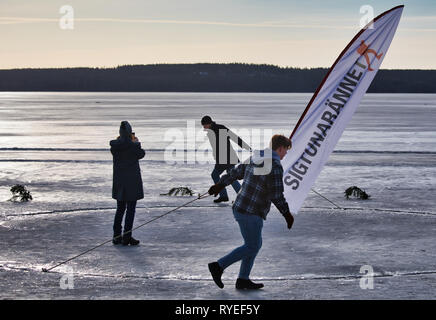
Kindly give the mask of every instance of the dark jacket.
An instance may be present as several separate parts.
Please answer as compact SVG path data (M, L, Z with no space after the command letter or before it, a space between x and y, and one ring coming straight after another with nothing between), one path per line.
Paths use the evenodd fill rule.
M210 143L212 147L214 158L217 164L226 165L239 163L239 159L235 151L231 145L230 139L237 143L241 147L247 150L250 150L250 146L246 143L238 136L226 127L223 125L212 122L210 129L207 130L207 135L209 139Z
M138 160L145 156L145 151L141 148L141 144L138 142L132 142L131 137L132 129L130 125L127 121L122 121L120 128L120 136L118 139L110 141L111 151L113 158L113 178L112 197L117 200L122 201L133 201L141 199L144 197L142 180L140 168Z

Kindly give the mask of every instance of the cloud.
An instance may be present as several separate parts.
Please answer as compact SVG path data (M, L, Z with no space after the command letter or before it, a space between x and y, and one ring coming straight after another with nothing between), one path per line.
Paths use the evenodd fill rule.
M113 23L147 24L164 24L187 25L203 25L230 27L251 28L273 28L318 29L345 29L358 30L358 25L330 25L331 22L327 20L323 23L319 20L317 24L297 23L291 23L280 21L273 21L249 23L240 23L221 21L184 20L156 19L134 19L112 18L74 18L75 22ZM17 17L0 17L0 24L22 24L45 23L58 23L60 18L39 18ZM400 27L401 30L419 32L435 32L436 28L418 27ZM424 17L405 17L404 20L415 21L434 21L436 17L430 16L426 16Z
M60 19L46 18L35 18L17 17L0 17L0 24L24 24L33 23L52 22L58 22L59 20Z
M113 23L133 23L156 24L168 24L191 25L209 25L229 27L262 28L312 28L316 29L321 28L346 29L354 29L354 27L346 26L323 24L322 23L316 24L285 23L279 22L271 22L239 23L220 21L183 20L150 19L133 19L111 18L75 18L74 22L90 22ZM37 23L58 22L59 18L37 18L15 17L0 17L0 24L26 24Z

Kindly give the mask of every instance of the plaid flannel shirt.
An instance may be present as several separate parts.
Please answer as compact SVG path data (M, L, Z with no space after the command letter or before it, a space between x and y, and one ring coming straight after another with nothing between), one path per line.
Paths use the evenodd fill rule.
M283 171L278 154L272 150L268 151L272 154L271 169L268 174L255 174L256 168L262 168L264 164L263 159L260 165L258 161L253 161L253 156L249 158L249 163L243 163L232 169L225 175L220 178L219 184L228 185L237 180L244 179L242 186L232 208L241 213L257 215L261 217L265 220L271 206L272 201L282 215L289 212L289 207L283 195L284 188L283 185ZM263 150L260 153L262 158L266 152Z

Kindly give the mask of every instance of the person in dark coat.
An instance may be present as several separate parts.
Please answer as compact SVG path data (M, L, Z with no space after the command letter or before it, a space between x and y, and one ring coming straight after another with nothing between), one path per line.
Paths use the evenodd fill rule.
M145 152L141 147L139 140L135 137L130 124L126 121L122 121L119 132L120 136L115 140L110 140L111 151L113 158L113 175L112 198L117 200L117 208L114 221L113 229L114 233L113 244L134 245L139 244L139 240L134 239L131 232L133 225L137 200L144 198L143 187L140 168L138 160L145 156ZM122 222L125 211L124 233L122 235Z
M201 120L202 127L207 131L207 135L213 150L213 155L216 163L212 172L211 176L215 184L220 180L220 176L225 170L227 173L239 163L239 159L231 144L230 140L231 140L238 144L240 147L251 151L251 147L238 136L224 125L218 124L212 120L210 116L204 116ZM219 198L214 200L215 203L225 202L229 201L228 195L225 187L220 193ZM238 193L241 187L240 183L237 181L233 181L232 186L236 193Z

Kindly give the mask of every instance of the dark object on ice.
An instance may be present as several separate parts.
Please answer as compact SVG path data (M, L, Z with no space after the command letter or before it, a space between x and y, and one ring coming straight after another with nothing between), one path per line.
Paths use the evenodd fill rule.
M224 286L224 285L221 280L221 277L223 273L223 270L218 263L219 262L213 262L208 264L208 267L214 281L217 286L222 289Z
M113 178L112 197L117 200L122 201L135 201L144 198L142 179L138 160L143 158L146 152L142 149L139 141L132 141L131 135L133 130L127 121L122 121L121 123L119 132L120 136L118 139L110 141L111 151L113 158Z
M135 246L139 244L140 242L140 241L130 236L123 236L122 243L123 246L132 245L130 246Z
M171 188L168 193L162 194L159 195L164 196L176 196L180 193L183 196L187 195L189 196L193 196L194 194L194 192L188 187L174 187L176 188Z
M29 201L33 199L30 193L30 191L28 191L24 185L23 185L18 184L11 187L10 191L11 191L13 195L11 199L9 199L10 201L15 202L25 202Z
M352 186L345 190L345 195L346 199L349 199L350 196L353 196L359 198L363 200L366 200L370 198L370 194L369 196L365 191L361 189L356 186Z
M227 197L219 197L219 198L214 200L214 203L228 202L229 200L229 198Z
M250 290L256 290L264 287L265 286L261 283L255 283L253 282L249 279L244 279L238 278L235 285L236 289L243 290L245 289Z

